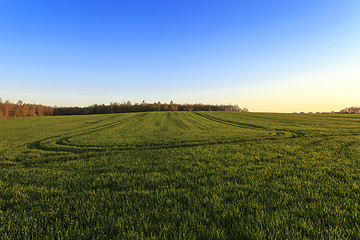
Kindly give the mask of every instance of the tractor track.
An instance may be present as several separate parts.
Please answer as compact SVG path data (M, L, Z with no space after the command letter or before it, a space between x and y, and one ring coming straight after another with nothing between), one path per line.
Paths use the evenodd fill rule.
M131 128L138 128L149 113L141 113L113 122L94 127L71 134L58 135L46 138L26 144L29 150L37 150L43 152L43 156L45 155L47 159L43 159L38 163L44 163L56 161L63 161L81 159L86 159L96 157L120 154L121 152L139 150L143 151L150 150L185 148L203 146L209 146L223 144L229 144L248 143L262 141L274 141L282 139L301 138L310 138L314 136L307 136L303 133L282 129L273 129L263 126L247 123L233 121L207 115L203 113L195 112L192 113L206 121L247 129L268 131L268 135L254 138L232 137L231 138L221 137L213 139L199 140L192 140L161 142L137 143L108 146L94 145L80 145L69 142L71 138L97 132L124 124L129 123L135 123L128 126ZM325 137L329 139L339 136L347 136L350 134L338 135L320 135L316 137ZM21 161L24 165L30 165L36 163L36 157L34 157L35 160L27 163L26 159ZM86 124L96 124L100 122L108 120L107 118L96 122L86 122ZM196 124L192 118L189 121L189 116L186 116L186 119L193 124ZM187 124L183 123L183 128ZM355 133L354 136L360 135Z

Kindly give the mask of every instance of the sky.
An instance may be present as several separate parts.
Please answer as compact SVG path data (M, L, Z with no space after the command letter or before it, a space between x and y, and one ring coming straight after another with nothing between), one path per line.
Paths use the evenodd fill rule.
M0 0L0 96L3 100L18 101L54 106L87 106L93 104L130 101L135 102L164 102L189 103L236 104L255 112L337 111L343 108L360 105L360 1L356 0L199 0L82 0L36 0L32 1L10 0Z

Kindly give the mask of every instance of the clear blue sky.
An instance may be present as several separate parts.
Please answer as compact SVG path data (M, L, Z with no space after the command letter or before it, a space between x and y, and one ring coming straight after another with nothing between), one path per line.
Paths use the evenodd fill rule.
M360 0L291 0L275 1L239 0L235 1L225 0L151 0L117 0L80 1L60 0L36 0L32 1L0 0L0 97L14 102L20 99L26 102L48 105L83 106L98 103L122 102L129 100L135 102L173 101L181 103L201 103L237 104L253 111L326 111L360 104Z

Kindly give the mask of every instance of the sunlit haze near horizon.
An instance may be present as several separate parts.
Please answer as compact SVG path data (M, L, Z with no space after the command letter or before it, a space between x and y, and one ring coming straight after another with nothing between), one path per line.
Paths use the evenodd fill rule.
M320 0L290 1L220 1L207 0L139 1L135 0L113 1L67 1L27 1L5 0L0 2L0 97L4 100L29 102L52 106L84 106L114 102L132 101L189 103L236 104L251 111L272 112L297 112L338 111L344 107L360 106L360 1Z

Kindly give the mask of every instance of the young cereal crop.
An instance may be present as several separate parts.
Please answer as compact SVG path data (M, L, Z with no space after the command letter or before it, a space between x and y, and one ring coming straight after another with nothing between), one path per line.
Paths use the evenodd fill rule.
M221 112L152 112L100 115L0 119L0 237L4 239L218 239L360 239L360 206L360 117L356 115L311 115Z

